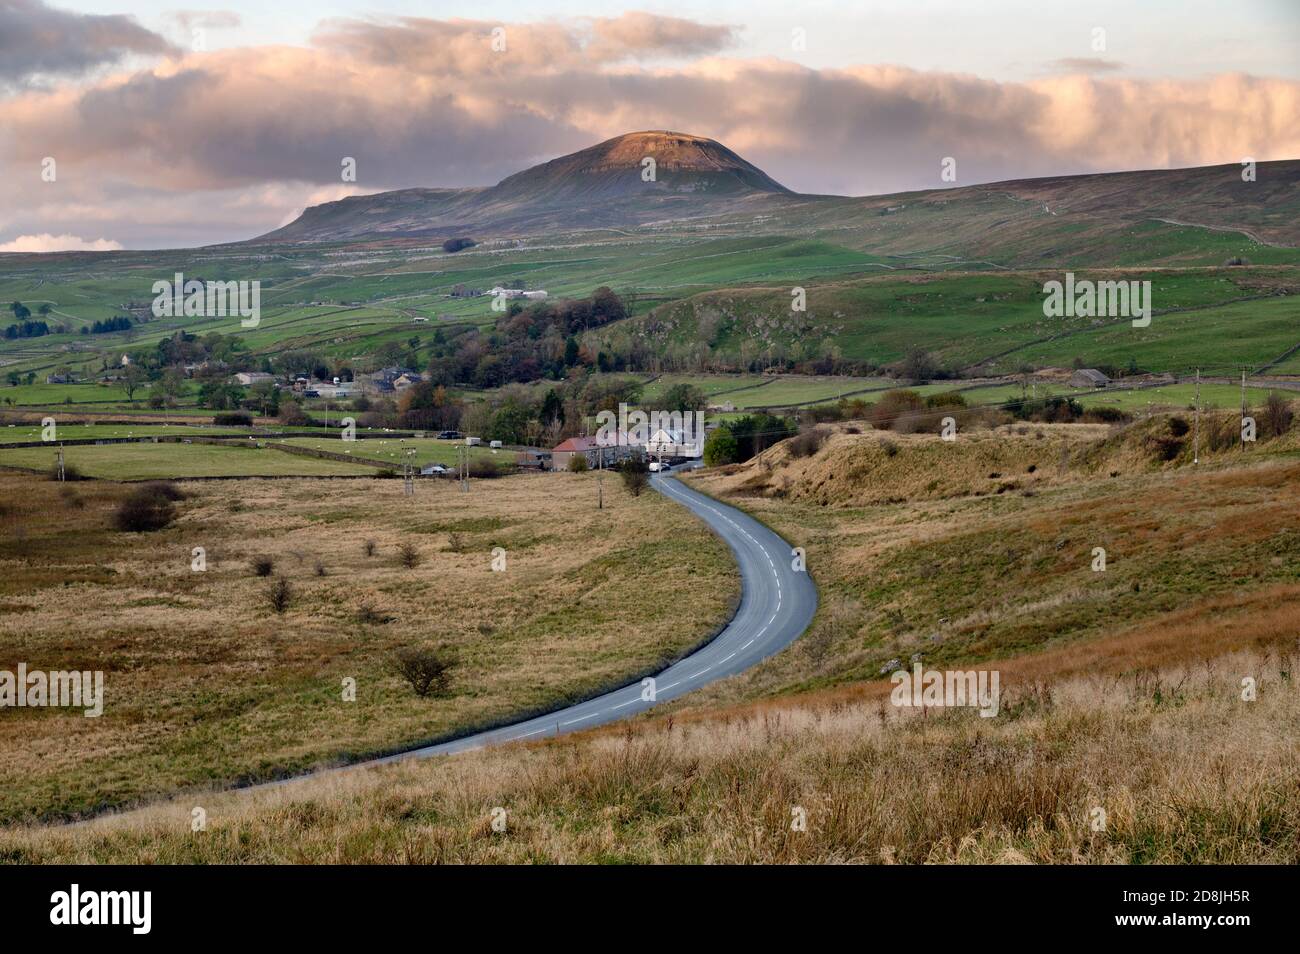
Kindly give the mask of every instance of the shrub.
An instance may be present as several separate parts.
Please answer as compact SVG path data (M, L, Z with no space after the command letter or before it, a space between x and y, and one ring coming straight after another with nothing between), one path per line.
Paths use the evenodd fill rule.
M475 458L469 462L469 474L470 478L489 479L500 476L500 471L495 461L489 458Z
M899 419L909 412L915 412L924 408L924 401L917 392L909 390L893 390L885 393L879 401L869 407L866 416L870 423L877 429L889 429L894 428Z
M447 239L442 246L443 250L448 253L454 253L477 244L474 240L466 237Z
M292 598L292 587L287 579L279 577L268 591L267 598L272 609L277 613L283 613L290 605Z
M175 509L171 501L157 492L155 488L147 485L135 490L120 503L115 515L115 523L118 529L127 532L147 532L162 529L169 525L175 518Z
M1107 406L1095 406L1085 410L1082 420L1092 423L1124 423L1132 420L1132 415L1120 408Z
M394 671L406 681L417 695L422 698L432 695L441 695L447 692L450 684L451 669L457 664L451 654L442 647L426 648L402 648L393 655L392 666Z
M290 426L302 426L312 424L311 420L299 403L290 400L281 405L279 419L282 424Z
M568 471L574 473L586 472L588 469L588 464L585 455L576 454L569 459L567 467Z
M926 408L963 408L967 406L967 401L963 395L954 391L950 391L929 395L925 400Z
M739 451L738 443L734 435L727 426L723 426L714 431L706 439L703 454L704 463L708 466L719 466L734 463L738 459Z
M820 428L811 428L788 440L788 447L793 457L798 458L815 456L821 448L828 436L828 432Z
M367 557L373 557L376 551L376 543L372 538L365 541L363 546L364 552Z
M1289 401L1283 397L1280 393L1271 391L1265 402L1263 414L1264 429L1270 436L1281 437L1289 431L1294 420L1294 412Z
M322 561L317 560L315 564L314 571L316 576L323 577L327 575L327 571L325 566Z
M252 568L256 576L261 577L266 577L270 576L274 568L274 560L266 556L259 556L251 561Z
M649 466L647 460L639 453L620 462L617 468L621 476L625 489L635 497L639 497L642 492L649 484Z
M253 422L252 416L246 412L241 411L237 412L225 412L214 415L213 420L213 425L224 426L252 426Z
M174 502L187 499L189 495L178 487L173 481L153 481L143 485L158 495Z
M1204 419L1204 430L1206 437L1206 446L1211 451L1222 451L1232 448L1240 442L1240 431L1237 419L1231 416L1211 415L1206 415Z
M421 561L421 555L417 547L412 542L403 542L399 548L399 559L402 565L407 568L415 568Z
M452 552L459 553L464 552L466 545L465 537L459 532L454 531L449 534L448 541L449 548Z
M642 471L628 471L626 470L621 472L624 486L632 496L639 497L642 492L649 484L649 476L648 472Z
M881 448L887 457L891 458L897 455L899 451L899 445L895 442L889 439L881 440Z

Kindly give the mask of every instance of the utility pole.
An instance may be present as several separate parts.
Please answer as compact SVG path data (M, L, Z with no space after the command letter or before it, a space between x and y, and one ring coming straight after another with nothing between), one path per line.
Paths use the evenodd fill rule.
M598 474L597 478L598 484L598 509L603 509L603 481L604 459L604 448L597 444L598 454Z
M414 476L413 469L414 463L413 459L416 452L416 448L407 448L403 462L404 492L406 496L413 496L414 492Z
M1241 416L1242 420L1240 429L1241 435L1241 447L1242 451L1246 451L1245 419L1247 415L1246 384L1246 368L1243 366L1241 374Z
M1199 464L1199 428L1200 406L1200 368L1198 367L1196 373L1195 407L1194 416L1194 464Z
M458 463L460 475L460 488L461 492L468 492L469 488L468 477L468 444L463 444L458 447Z
M58 480L62 482L65 480L65 466L63 450L63 446L59 445L57 452L57 466Z

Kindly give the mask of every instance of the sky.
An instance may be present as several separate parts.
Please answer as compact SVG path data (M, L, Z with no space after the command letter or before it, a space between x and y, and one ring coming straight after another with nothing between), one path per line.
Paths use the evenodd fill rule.
M0 252L193 246L250 238L291 221L306 206L352 194L397 188L488 185L522 168L627 131L668 128L716 138L797 191L864 195L1048 175L1300 158L1300 0L1095 2L931 0L635 4L556 2L227 2L200 10L164 2L0 0ZM955 158L956 182L941 180L942 161ZM354 158L357 181L343 181L341 166Z

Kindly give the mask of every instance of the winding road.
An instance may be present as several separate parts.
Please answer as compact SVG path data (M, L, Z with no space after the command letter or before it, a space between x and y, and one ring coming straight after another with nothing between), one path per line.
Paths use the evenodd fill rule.
M688 488L671 476L652 474L651 486L697 515L728 544L737 561L742 579L741 603L730 623L708 644L649 679L548 714L440 744L423 747L360 764L372 765L453 753L512 742L534 740L587 729L638 714L659 703L675 699L712 682L743 671L792 643L809 626L817 607L817 591L807 572L793 569L792 546L750 516Z

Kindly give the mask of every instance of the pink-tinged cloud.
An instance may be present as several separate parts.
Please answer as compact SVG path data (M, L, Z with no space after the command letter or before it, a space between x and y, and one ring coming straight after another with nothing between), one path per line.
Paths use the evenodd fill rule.
M238 221L229 197L272 187L284 200L241 209L247 229L212 235L212 241L267 231L303 205L313 190L339 186L341 159L356 159L358 192L412 186L486 185L534 163L634 129L673 128L718 139L790 187L806 192L879 193L938 186L941 159L956 158L959 185L1019 177L1300 157L1300 82L1230 73L1182 82L1064 74L1021 83L887 66L816 70L774 58L740 59L716 55L677 62L673 55L726 46L732 29L637 14L567 23L505 24L466 20L332 21L323 24L312 47L238 48L162 61L155 68L104 79L88 87L25 91L0 102L0 207L14 203L0 229L79 232L75 218L40 219L63 190L76 193L76 205L124 209L166 195L174 196L175 222ZM45 155L60 162L57 188L26 187ZM504 26L504 50L492 46L496 26Z
M172 48L165 39L141 26L130 16L84 14L54 8L38 0L0 0L0 83L23 84L32 76L41 74L76 75L99 66L116 62L129 54L159 55L169 53Z
M0 243L0 253L42 253L66 251L107 251L120 250L123 246L115 241L103 239L88 241L78 236L68 234L52 235L47 233L32 235L22 235L9 242Z

